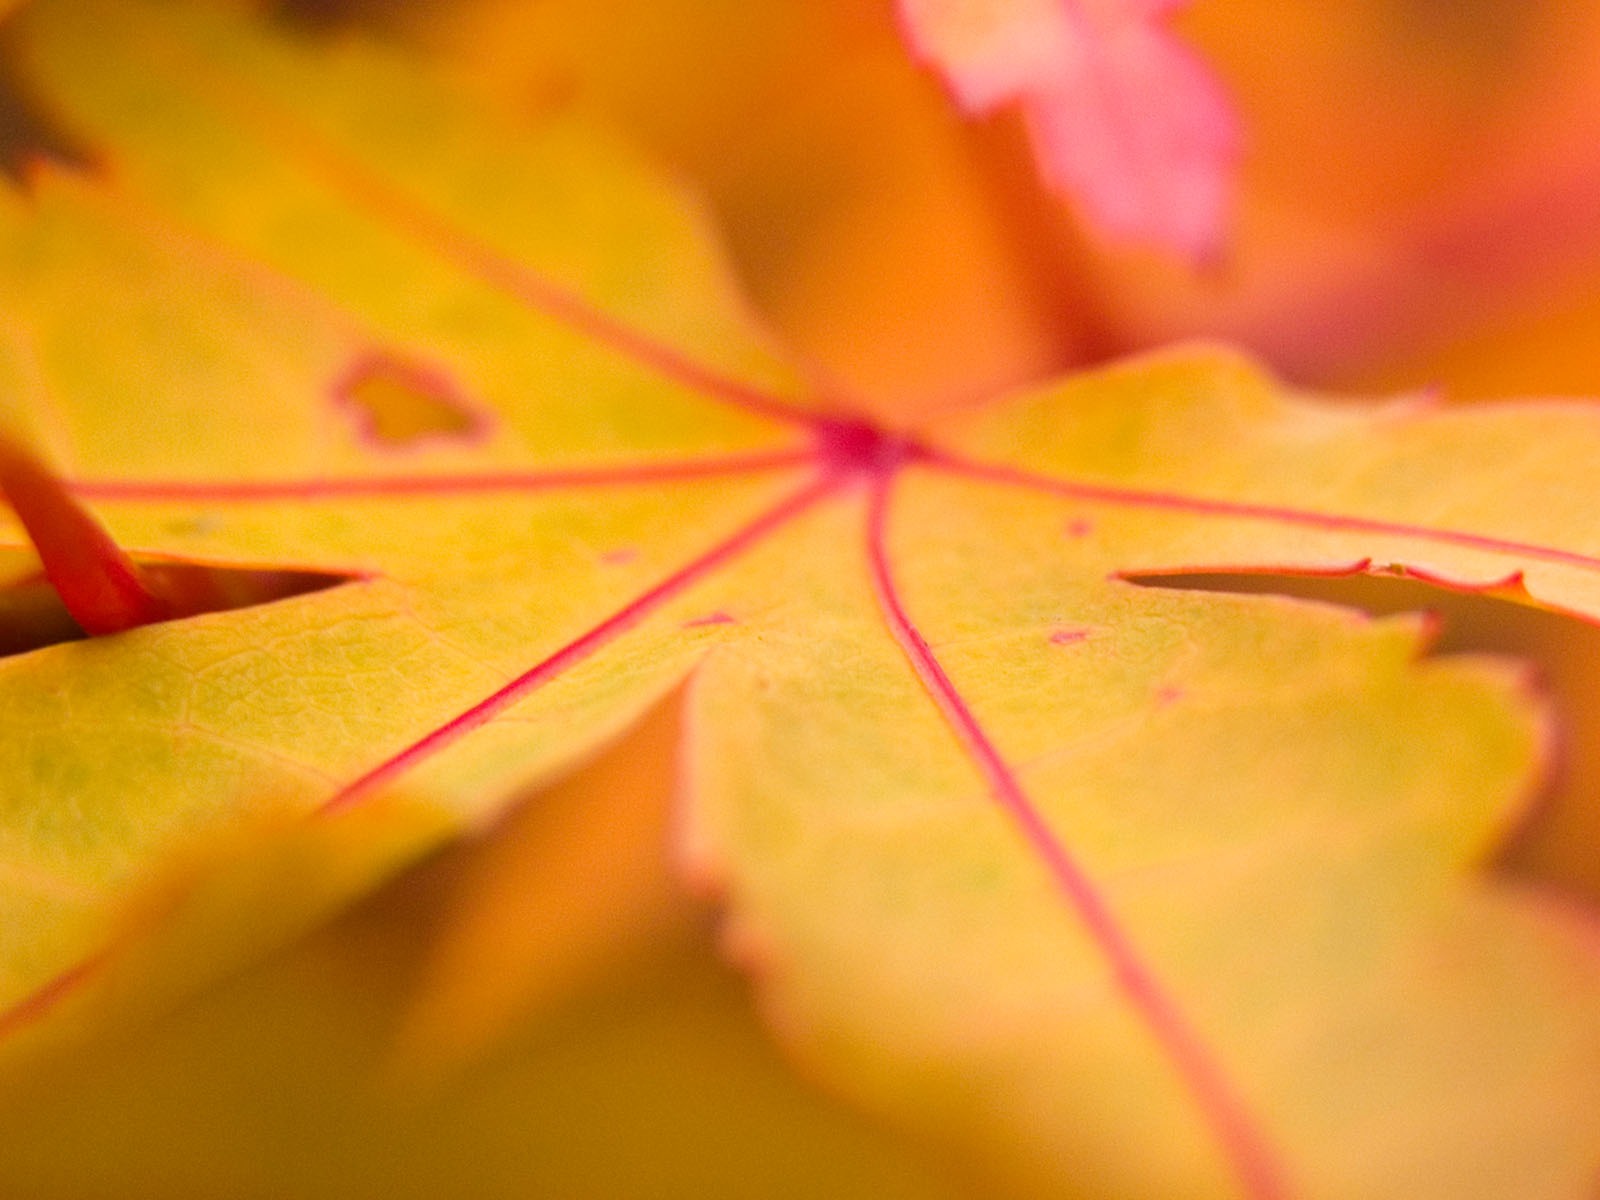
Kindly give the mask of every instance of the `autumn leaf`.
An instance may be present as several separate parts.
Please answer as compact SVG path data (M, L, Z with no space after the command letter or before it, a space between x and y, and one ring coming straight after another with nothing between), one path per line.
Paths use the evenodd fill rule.
M973 115L1014 103L1022 107L1043 178L1082 205L1092 225L1108 238L1156 243L1194 261L1216 256L1224 235L1239 145L1238 121L1219 83L1165 26L1188 0L898 0L907 39L919 55L940 69L960 103Z
M198 9L90 1L32 7L19 49L48 111L96 153L97 177L36 171L31 194L5 197L1 375L40 449L133 560L249 574L290 570L344 581L302 595L35 649L0 663L8 720L0 1028L14 1054L70 1025L138 1009L299 929L440 839L491 819L521 790L569 770L683 685L686 869L726 893L730 947L756 974L771 1021L809 1068L872 1111L965 1148L1026 1191L1103 1196L1581 1197L1600 1158L1600 968L1592 912L1486 870L1548 759L1549 720L1519 669L1483 657L1426 657L1426 621L1137 583L1182 572L1394 572L1600 619L1600 533L1582 487L1600 442L1600 409L1568 403L1447 413L1413 403L1350 409L1291 394L1222 349L1174 351L905 430L872 424L782 360L747 319L693 210L578 118L500 127L394 56L351 39L318 51Z
M525 967L518 938L544 942L546 978L567 966L557 940L584 924L584 900L603 910L614 901L586 880L579 895L560 896L564 837L505 838L499 829L491 838L468 840L412 868L324 928L136 1030L111 1030L35 1069L0 1094L0 1193L37 1200L86 1200L124 1196L295 1196L297 1200L560 1196L739 1197L946 1200L974 1195L945 1179L937 1157L814 1093L792 1074L758 1026L740 979L717 959L702 907L677 887L664 909L678 913L680 929L567 991L564 1002L505 1022L494 1050L432 1087L386 1086L393 1034L419 996L431 1012L449 992L469 1035L477 1026L473 996ZM632 841L630 826L665 820L673 788L670 704L559 785L522 798L510 825L568 826L585 804L629 778L620 841ZM463 919L489 914L472 900L524 844L552 876L523 881L536 895L516 897L518 924L503 920L501 953L467 974L440 975L429 962L460 958ZM461 1043L461 1024L431 1027L451 1041L445 1052ZM626 854L605 856L606 868L625 867Z
M517 806L473 852L455 877L413 999L396 1034L389 1072L401 1087L445 1078L489 1055L503 1042L507 1029L531 1025L576 1006L574 999L637 960L660 959L703 934L709 913L704 899L687 897L673 860L671 831L681 695L668 697L595 763ZM592 886L596 877L606 880L603 890Z

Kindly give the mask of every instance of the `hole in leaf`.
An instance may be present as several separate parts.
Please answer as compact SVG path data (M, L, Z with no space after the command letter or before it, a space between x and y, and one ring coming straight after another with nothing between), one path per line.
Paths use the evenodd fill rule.
M49 645L84 637L82 630L70 616L56 592L45 579L36 561L18 552L9 552L0 571L0 658Z
M1517 658L1534 666L1558 718L1558 751L1539 786L1529 819L1501 854L1501 864L1515 872L1554 881L1600 901L1600 623L1504 598L1491 592L1453 589L1415 578L1359 574L1333 576L1238 573L1131 575L1128 581L1146 586L1245 594L1274 594L1330 603L1380 616L1403 612L1430 612L1440 623L1430 653L1488 653Z
M488 422L462 399L454 385L440 373L387 355L375 355L362 360L335 386L335 400L352 414L362 437L387 449L403 449L428 440L471 440L483 434Z
M184 615L240 609L322 590L351 581L351 577L330 573L294 570L259 570L184 564L140 562L141 571L184 604ZM88 637L42 574L37 559L21 551L0 551L0 658Z

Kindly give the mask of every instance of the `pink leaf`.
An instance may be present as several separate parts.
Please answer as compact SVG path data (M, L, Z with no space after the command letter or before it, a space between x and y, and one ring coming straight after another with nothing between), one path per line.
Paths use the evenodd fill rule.
M1187 0L898 0L902 27L915 55L939 69L960 104L974 115L1014 103L1022 108L1043 180L1078 203L1090 223L1106 238L1159 244L1196 261L1218 252L1228 215L1239 142L1237 118L1225 93L1210 71L1163 25Z

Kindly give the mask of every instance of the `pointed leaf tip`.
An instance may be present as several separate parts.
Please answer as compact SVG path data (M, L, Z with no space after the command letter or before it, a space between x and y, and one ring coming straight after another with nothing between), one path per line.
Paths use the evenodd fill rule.
M1198 264L1216 257L1224 240L1240 143L1238 118L1220 81L1164 25L1185 3L1173 0L897 0L901 27L915 55L939 71L961 105L974 115L1016 103L1024 115L1041 177L1049 187L1076 201L1093 228L1107 239L1158 244Z
M170 603L153 588L143 572L41 461L11 438L0 433L0 490L24 527L40 557L46 577L75 621L92 636L119 632L176 616Z

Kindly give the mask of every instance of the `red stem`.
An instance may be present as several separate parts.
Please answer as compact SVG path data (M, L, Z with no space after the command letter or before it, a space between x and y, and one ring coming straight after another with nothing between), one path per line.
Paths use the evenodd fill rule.
M75 621L90 635L111 634L177 616L172 604L152 586L151 581L59 480L36 457L12 440L0 434L0 490L19 518L41 559L44 574Z

